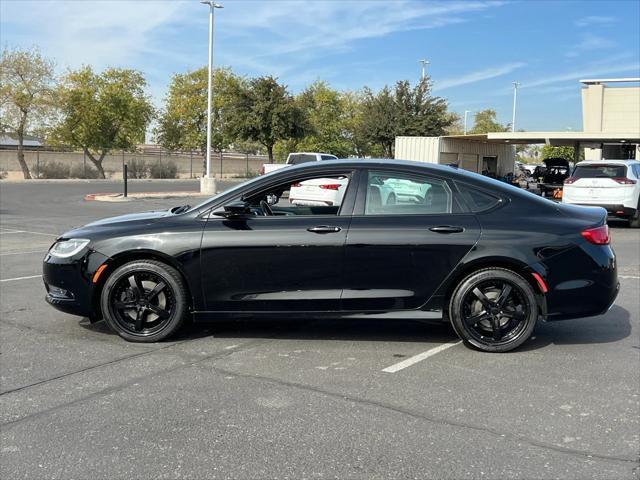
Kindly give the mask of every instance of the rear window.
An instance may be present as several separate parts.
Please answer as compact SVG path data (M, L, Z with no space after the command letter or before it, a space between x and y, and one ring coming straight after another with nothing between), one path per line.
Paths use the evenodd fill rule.
M317 161L316 155L308 154L293 154L289 156L288 161L287 163L291 165L296 165L304 163L313 162Z
M575 178L623 178L627 176L627 167L623 165L599 164L594 164L590 165L577 165L572 176Z

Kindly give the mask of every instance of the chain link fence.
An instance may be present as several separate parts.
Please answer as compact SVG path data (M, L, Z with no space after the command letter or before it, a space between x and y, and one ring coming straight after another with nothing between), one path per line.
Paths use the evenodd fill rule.
M195 178L203 176L205 169L205 161L200 152L169 152L156 150L152 152L137 152L115 151L106 155L102 163L107 178L121 177L124 163L128 164L130 175L134 173L141 178ZM25 159L34 178L95 178L95 168L89 158L82 152L41 149L43 150L25 150ZM211 155L211 174L224 177L252 177L257 175L262 164L269 162L266 156L229 152L217 153ZM2 149L0 153L0 170L8 178L23 178L21 169L17 159L17 149Z

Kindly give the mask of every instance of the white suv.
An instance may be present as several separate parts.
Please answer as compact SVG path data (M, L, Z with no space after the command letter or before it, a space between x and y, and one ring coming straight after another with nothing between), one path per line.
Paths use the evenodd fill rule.
M570 177L565 180L563 189L562 202L570 204L590 206L599 206L605 208L611 216L629 219L631 227L640 228L640 161L630 160L600 160L598 161L582 161L576 165Z

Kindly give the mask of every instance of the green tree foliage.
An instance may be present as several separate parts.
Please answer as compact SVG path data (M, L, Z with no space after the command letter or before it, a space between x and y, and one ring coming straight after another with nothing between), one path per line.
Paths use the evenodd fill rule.
M161 113L155 133L158 141L162 146L170 150L190 150L197 149L206 157L208 68L204 67L194 71L183 74L177 74L173 76L165 102L165 108ZM227 147L231 141L223 127L225 107L229 104L228 98L229 92L237 89L242 80L227 69L216 69L213 74L212 90L213 94L212 103L212 130L211 143L213 151L220 152Z
M43 57L37 49L26 50L10 49L4 49L0 61L0 131L7 131L15 134L18 142L17 157L25 179L31 178L28 166L24 158L24 136L44 121L53 109L52 94L55 80L53 62Z
M562 158L570 162L574 162L574 148L569 146L558 146L544 145L542 148L542 159L553 158ZM584 158L582 151L581 153L580 159Z
M278 141L303 138L309 127L303 111L288 92L285 86L278 83L276 79L270 76L252 79L248 82L239 84L230 89L228 104L225 117L225 129L234 138L257 141L266 148L270 162L273 161L274 146Z
M376 94L369 89L365 87L363 106L363 129L370 142L381 147L383 155L393 158L393 150L396 136L442 136L452 124L454 120L447 110L447 104L443 98L430 96L430 83L425 79L412 88L408 81L398 81L393 89L387 86Z
M110 68L99 74L94 73L91 67L85 66L64 76L57 92L60 118L51 135L54 141L82 149L98 171L102 179L106 177L101 163L108 152L114 149L131 150L136 144L144 142L146 128L154 115L154 109L145 93L146 81L141 73L131 69Z
M346 124L346 102L344 96L339 92L331 88L323 81L317 81L305 89L297 98L297 103L305 113L309 123L309 133L297 144L296 149L303 151L323 152L332 154L342 158L347 157L353 153L352 146L345 134Z
M509 126L500 124L496 119L497 115L496 111L493 109L487 109L476 112L474 116L474 126L467 132L470 134L483 134L491 132L504 132L509 130Z

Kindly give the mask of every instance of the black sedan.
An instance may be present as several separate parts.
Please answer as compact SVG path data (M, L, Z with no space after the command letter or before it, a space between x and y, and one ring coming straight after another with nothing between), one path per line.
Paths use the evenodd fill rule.
M618 292L616 257L610 245L604 209L560 205L500 182L452 167L390 160L325 161L284 169L237 186L198 205L104 219L70 231L59 238L43 260L46 300L58 310L96 320L103 318L123 339L152 343L172 335L189 317L198 322L239 316L360 317L408 316L448 321L466 344L485 351L502 352L516 348L530 337L537 321L561 320L602 314L611 306ZM288 193L292 186L315 201L304 204L289 202Z

